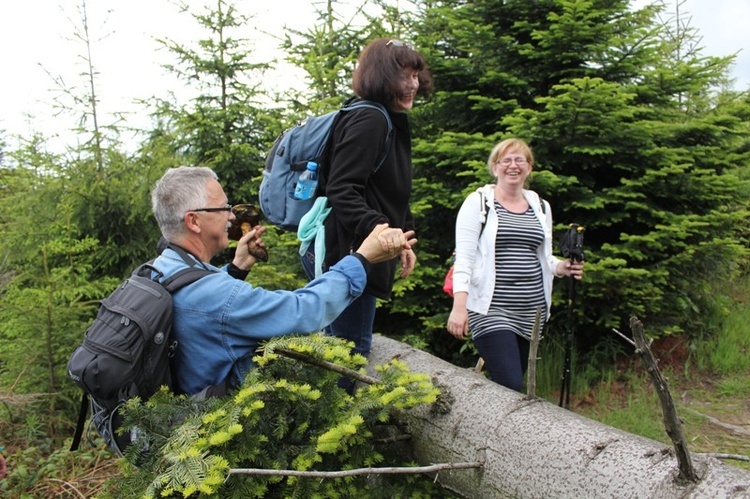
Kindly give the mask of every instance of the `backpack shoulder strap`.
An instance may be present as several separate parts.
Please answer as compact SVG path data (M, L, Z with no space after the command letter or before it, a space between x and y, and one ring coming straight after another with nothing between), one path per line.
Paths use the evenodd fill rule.
M215 273L215 272L202 268L196 267L189 267L180 270L173 275L163 281L162 284L165 288L171 294L184 287L194 282L207 275Z
M183 261L189 265L186 269L182 269L163 281L162 284L170 294L175 292L183 287L196 281L204 276L215 272L202 267L195 267L196 259L190 257L187 251L176 245L171 243L167 246L177 253L181 257Z
M488 215L487 210L487 200L483 188L479 188L477 191L480 197L480 206L481 226L479 236L481 236L485 227L487 223Z
M546 208L547 204L545 200L536 192L532 190L527 190L529 191L524 191L532 194L531 198L536 197L540 209L542 213L546 215ZM532 208L534 208L535 209L536 208L532 206Z
M342 108L346 110L351 110L361 108L367 108L376 109L380 111L383 115L387 123L388 133L391 134L393 127L392 122L387 110L384 105L380 103L375 101L368 100L362 99L364 100L358 100L349 104L347 104Z
M540 207L541 212L546 215L546 206L547 204L545 200L537 193L533 191L536 196Z
M171 242L167 244L168 248L176 252L181 258L184 262L190 266L194 266L195 264L200 262L197 257L190 258L192 257L186 250L179 246Z
M188 266L180 270L160 283L171 294L205 276L216 272L200 267L196 267L197 259L191 258L186 250L170 242L167 247L177 253ZM160 275L156 278L163 276L162 272L153 266L154 259L138 267L132 274L151 278L149 271L153 271Z
M76 451L79 447L83 432L88 411L88 395L86 391L82 391L82 395L76 427L70 449L71 452Z

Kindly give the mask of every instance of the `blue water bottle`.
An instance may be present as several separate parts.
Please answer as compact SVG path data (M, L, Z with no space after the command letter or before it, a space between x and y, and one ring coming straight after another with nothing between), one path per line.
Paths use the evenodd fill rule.
M318 166L316 162L310 161L307 164L306 170L301 174L296 185L294 193L294 198L298 200L305 200L313 198L316 192L318 183L318 172L317 170Z

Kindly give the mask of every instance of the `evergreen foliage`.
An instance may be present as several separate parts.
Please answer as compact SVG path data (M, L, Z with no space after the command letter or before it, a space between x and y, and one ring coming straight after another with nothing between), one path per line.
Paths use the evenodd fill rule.
M353 396L337 387L339 374L314 365L285 357L280 351L290 351L357 371L367 363L365 357L351 354L351 344L322 334L307 337L287 337L269 341L255 360L257 364L237 391L226 398L198 402L163 391L143 405L137 398L130 401L125 409L125 425L138 426L141 439L126 451L127 461L138 466L126 466L124 477L112 480L114 497L151 497L196 494L224 497L352 497L366 487L366 477L357 477L323 480L296 477L237 475L225 480L229 469L246 468L306 471L337 470L406 464L405 448L391 444L378 444L377 440L393 429L391 416L397 411L435 402L438 392L426 375L410 373L404 364L397 360L376 368L381 381L359 388ZM390 484L385 479L379 485L381 497L389 497ZM399 477L392 486L404 487ZM142 452L144 441L148 441L148 452Z
M537 2L451 1L431 3L419 28L418 47L428 54L438 90L433 101L413 110L418 136L414 146L415 180L414 196L420 244L416 287L393 304L391 311L415 312L427 329L442 334L445 313L425 314L425 310L447 310L447 301L438 290L453 247L452 220L466 193L489 180L484 163L495 142L515 135L528 140L537 158L531 187L550 201L559 237L572 221L586 227L587 272L579 291L577 316L580 346L589 351L613 327L623 327L632 313L644 318L649 331L659 334L700 332L700 314L712 306L717 287L737 272L748 251L742 220L747 218L747 138L740 138L746 128L736 112L747 105L747 95L721 89L731 58L703 57L696 34L683 19L656 18L665 6L653 6L630 12L626 1L553 0ZM549 328L553 332L568 327L561 292L565 288L559 280ZM435 339L431 347L455 352L457 344Z
M262 171L265 147L275 136L278 125L276 113L264 105L266 95L260 88L263 75L270 67L270 62L249 62L257 58L249 40L234 36L248 21L248 17L240 13L231 1L217 0L213 6L203 8L203 12L187 11L207 36L196 41L197 47L186 46L167 39L159 40L175 57L178 63L165 66L194 91L195 95L188 104L160 99L152 115L159 125L158 131L152 132L152 139L167 145L172 154L179 158L183 164L209 166L219 175L228 198L237 203L254 198L257 194L257 185L255 181Z
M290 32L283 42L291 61L308 74L309 92L275 94L261 87L270 62L260 62L249 40L235 36L248 20L233 3L220 0L200 13L188 12L207 35L189 46L162 39L177 61L169 67L195 95L187 101L155 99L153 127L132 156L121 149L119 117L107 125L98 114L95 61L86 56L85 90L63 87L58 104L77 117L79 142L62 154L49 152L44 136L25 137L16 148L0 138L0 388L18 394L44 394L44 417L25 415L24 468L10 481L33 481L28 464L71 432L79 391L65 379L65 362L96 312L97 303L138 264L152 257L159 233L150 211L149 190L168 167L201 163L217 170L232 203L254 201L265 154L278 133L306 115L336 109L350 93L349 81L358 50L376 36L394 36L412 44L428 57L438 93L411 110L414 174L412 208L418 226L417 269L407 280L397 279L394 301L379 303L376 328L464 366L475 362L470 347L444 333L451 300L439 290L454 246L454 216L466 194L491 180L485 162L493 144L512 135L526 138L537 156L532 187L550 202L559 237L571 221L585 226L586 276L578 289L577 334L581 365L613 357L618 346L608 329L624 326L635 313L656 336L683 332L692 338L714 334L705 317L720 317L727 308L726 283L748 271L750 175L750 95L732 90L726 76L733 57L704 57L698 33L664 4L631 11L625 0L448 0L393 4L386 0L362 1L361 18L343 19L334 1L327 2L309 32ZM350 400L334 388L337 375L276 356L270 346L245 385L250 392L240 405L218 400L201 404L163 394L144 406L132 405L132 415L154 440L141 469L159 470L175 490L226 490L243 497L274 493L345 495L360 479L328 481L235 477L221 486L215 473L240 465L325 469L373 464L388 457L371 446L377 420L398 402L397 365L382 373L387 388L366 387ZM305 284L294 234L269 230L265 237L272 259L253 268L249 281L271 289L295 289ZM565 282L557 281L548 337L552 346L568 325L564 307ZM155 478L129 467L129 478L118 485L125 493L148 488ZM76 34L84 44L90 44L86 18ZM338 353L333 357L356 369L362 363ZM313 348L316 355L336 349L322 342ZM33 448L40 434L53 438ZM232 258L230 250L215 263ZM206 480L187 479L192 472ZM10 408L8 419L19 425Z
M50 417L49 433L56 434L56 425L60 424L58 411L71 414L75 403L70 400L75 391L66 380L65 365L72 346L79 341L92 314L96 311L97 299L111 291L120 279L105 276L118 271L114 264L101 271L107 263L101 248L105 243L85 231L87 221L103 215L90 196L83 197L81 185L71 180L80 172L78 163L66 164L58 157L44 153L38 141L32 141L22 150L12 152L9 157L20 166L1 170L3 194L0 198L1 225L4 236L0 242L7 274L1 290L0 313L0 338L3 345L0 368L0 385L13 387L19 393L47 393L50 397L45 409ZM97 188L96 196L106 197L107 192ZM88 220L81 215L85 208L91 216ZM104 228L105 223L101 217L98 224Z

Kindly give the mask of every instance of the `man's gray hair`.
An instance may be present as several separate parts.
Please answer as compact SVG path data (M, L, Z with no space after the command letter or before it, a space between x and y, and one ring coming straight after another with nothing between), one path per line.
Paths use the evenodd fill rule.
M177 241L181 235L185 233L184 216L186 212L207 206L208 198L207 185L210 180L218 180L216 173L208 167L199 167L182 166L175 168L170 168L157 183L151 193L152 210L163 236L169 241Z

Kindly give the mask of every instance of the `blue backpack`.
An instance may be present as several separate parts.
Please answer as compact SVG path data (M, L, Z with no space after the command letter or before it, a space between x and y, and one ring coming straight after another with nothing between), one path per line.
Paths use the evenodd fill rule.
M341 113L357 109L368 108L379 109L387 120L388 132L383 154L372 173L377 171L384 161L390 147L393 128L388 112L382 104L373 101L361 100L345 105L341 109L319 116L311 117L284 132L276 139L267 156L259 191L259 205L264 215L269 222L284 230L297 230L301 219L312 207L319 192L310 199L302 200L295 199L293 195L298 179L310 160L318 163L320 172L325 166L326 153L330 144L331 132Z

